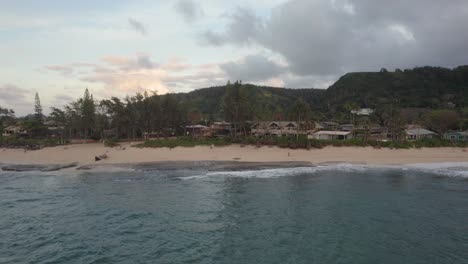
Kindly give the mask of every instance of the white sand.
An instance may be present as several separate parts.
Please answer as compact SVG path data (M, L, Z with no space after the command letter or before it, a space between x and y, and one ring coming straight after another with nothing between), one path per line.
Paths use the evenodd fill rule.
M212 161L230 161L237 160L247 162L279 162L296 161L318 163L330 162L361 163L372 165L392 165L422 163L461 162L468 162L468 149L456 148L433 148L402 150L381 149L348 147L328 147L323 149L299 150L282 149L274 147L268 147L256 148L252 146L243 147L236 145L224 147L201 147L168 149L164 148L154 149L148 148L142 149L131 147L129 143L121 145L127 149L111 148L105 147L101 144L93 144L73 145L48 148L36 151L28 151L12 149L0 149L0 163L39 164L60 164L72 162L78 162L82 164L95 164L94 157L107 152L109 159L98 162L111 164L168 161L197 161L201 160Z

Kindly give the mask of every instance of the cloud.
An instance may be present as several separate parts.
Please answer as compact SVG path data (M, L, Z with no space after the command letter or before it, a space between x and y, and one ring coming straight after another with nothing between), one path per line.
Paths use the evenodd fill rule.
M23 102L24 102L27 97L27 95L32 93L30 90L24 89L14 85L10 84L5 84L1 86L0 87L0 101L2 101L5 103L10 104L14 104L18 102L22 103Z
M227 77L217 64L205 64L195 65L187 63L182 58L174 58L170 59L166 62L159 64L154 63L148 55L138 53L135 57L117 56L113 55L102 58L102 64L96 66L88 73L78 76L79 80L88 83L102 85L102 89L96 92L100 97L119 96L145 91L156 91L161 94L172 92L190 91L194 87L201 88L224 83Z
M54 97L54 99L51 105L58 107L60 107L68 104L77 99L67 94L59 94Z
M46 66L45 68L51 71L54 71L59 73L65 76L69 76L73 74L74 70L74 67L70 65L52 65L50 66Z
M149 55L145 54L137 54L134 58L130 57L116 56L107 56L101 59L106 63L111 66L117 66L124 70L135 69L150 69L155 68L157 64L150 59Z
M194 2L196 1L190 0L178 0L175 4L175 9L184 19L187 23L192 23L194 22L203 15L203 11L201 7Z
M235 80L242 80L246 82L252 82L265 80L276 77L281 74L285 71L285 67L263 56L257 55L250 55L237 62L228 62L220 65L220 68L227 74L230 79Z
M12 108L20 114L27 113L32 110L33 106L32 96L34 95L33 91L27 89L21 88L15 85L11 84L5 84L0 86L0 106L7 108Z
M147 35L147 31L145 26L140 22L132 18L130 18L129 17L128 22L131 28L137 32L142 34L143 35Z
M202 42L217 46L229 44L236 46L253 45L280 55L284 58L289 66L288 70L291 74L308 79L311 75L325 80L332 76L337 76L349 71L362 71L377 70L382 67L395 68L404 68L425 65L434 65L450 67L465 64L468 60L465 46L468 40L468 1L454 0L449 3L435 0L415 0L410 2L396 1L344 0L289 0L273 8L268 16L258 16L256 10L246 9L238 9L227 17L228 21L223 30L209 30L201 33Z
M263 25L261 19L257 16L253 10L245 8L237 8L235 12L231 14L225 16L228 21L226 28L224 32L217 32L210 30L201 33L200 38L201 42L219 46L228 43L232 43L240 45L247 44L255 41L259 34L262 34L263 29Z

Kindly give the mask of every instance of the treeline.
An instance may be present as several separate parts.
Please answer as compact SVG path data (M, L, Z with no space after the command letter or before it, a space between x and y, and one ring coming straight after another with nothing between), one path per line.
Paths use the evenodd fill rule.
M346 74L327 90L309 89L284 89L244 84L239 81L222 86L202 89L186 93L160 95L155 93L141 93L121 99L116 97L98 101L86 90L83 96L61 108L52 108L50 115L44 117L38 94L35 101L35 113L22 118L16 119L13 110L0 108L0 130L17 121L35 137L43 137L47 132L46 123L65 127L63 138L91 138L96 139L112 136L120 138L141 138L145 132L155 133L162 136L185 135L185 126L197 124L209 125L214 121L227 121L233 123L233 137L247 134L252 122L261 121L296 121L312 126L314 122L325 121L332 121L342 124L351 124L362 127L377 126L388 127L393 139L398 140L403 137L404 129L408 124L417 124L440 133L452 130L461 130L468 129L468 65L451 69L426 67L390 72L384 69L379 72ZM350 111L366 107L375 109L374 115L361 117L354 115Z
M122 100L116 97L99 101L95 101L87 89L86 90L83 97L65 106L64 109L53 108L48 120L52 121L58 125L65 127L65 136L69 138L84 138L99 139L104 137L133 138L141 138L144 132L156 132L164 136L181 134L183 130L183 126L187 121L187 110L184 105L174 99L170 94L162 96L155 93L149 94L146 92L127 97Z

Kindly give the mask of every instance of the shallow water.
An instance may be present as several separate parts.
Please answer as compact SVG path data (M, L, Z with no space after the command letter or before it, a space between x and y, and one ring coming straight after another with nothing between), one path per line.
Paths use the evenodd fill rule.
M413 166L405 168L374 168L352 165L341 165L325 167L213 172L180 170L170 171L115 171L36 173L0 173L0 263L439 263L468 263L468 167L453 165L442 166Z

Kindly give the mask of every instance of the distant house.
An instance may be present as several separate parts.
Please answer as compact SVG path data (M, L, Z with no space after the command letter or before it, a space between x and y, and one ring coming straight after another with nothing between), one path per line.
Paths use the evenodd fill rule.
M22 135L27 135L27 131L23 129L19 126L15 125L11 125L11 126L6 127L3 132L2 136L5 137L15 136Z
M324 128L325 127L320 124L321 123L315 122L314 125L316 130L323 130Z
M363 108L356 110L352 110L351 113L354 114L362 116L368 116L372 114L373 112L374 114L374 110L369 108Z
M231 123L223 121L221 122L214 122L210 127L212 135L219 135L217 136L224 135L229 135L231 132L232 127Z
M340 131L353 131L354 127L354 125L352 124L343 124L345 125L340 125L339 128Z
M327 122L322 122L318 124L322 127L322 130L330 131L334 131L338 130L340 125L338 123L329 121Z
M65 132L65 127L52 120L51 120L44 122L44 124L47 128L49 136L54 137L63 137Z
M324 140L345 140L352 139L352 133L349 131L320 131L313 133L314 134L308 136L309 139Z
M300 133L300 129L298 124L297 122L289 121L270 121L268 122L258 122L252 125L251 129L251 133L255 135L287 135L296 134Z
M355 139L356 138L365 138L369 140L378 140L376 141L388 140L389 136L389 133L388 128L380 126L381 125L375 125L369 124L371 125L355 126L353 130Z
M187 136L197 136L195 137L202 136L209 136L210 134L210 128L206 126L202 125L191 125L185 127Z
M435 138L437 135L437 133L431 131L423 128L413 128L411 129L406 129L405 131L407 140L411 140L430 139Z
M452 141L463 142L468 142L468 131L461 132L457 131L453 132L449 132L444 134L444 139Z

